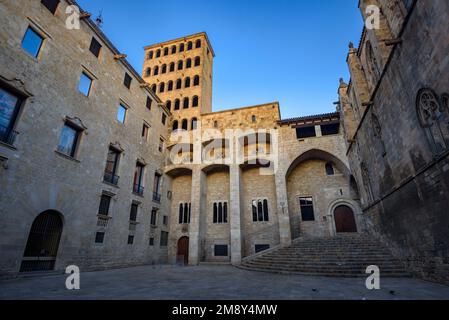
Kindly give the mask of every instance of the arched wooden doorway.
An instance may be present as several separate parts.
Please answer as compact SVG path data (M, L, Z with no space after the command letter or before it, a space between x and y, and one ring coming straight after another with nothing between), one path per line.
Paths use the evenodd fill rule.
M189 260L189 238L187 237L183 237L179 239L177 247L177 256L178 262L183 263L185 264L183 265L187 265Z
M357 231L357 227L353 210L349 207L345 205L341 205L336 208L334 212L334 216L336 228L336 232L339 233L356 233Z
M38 216L34 221L31 228L25 250L23 260L21 265L20 272L44 271L53 270L55 265L57 255L61 236L63 228L63 222L59 213L55 211L45 211Z

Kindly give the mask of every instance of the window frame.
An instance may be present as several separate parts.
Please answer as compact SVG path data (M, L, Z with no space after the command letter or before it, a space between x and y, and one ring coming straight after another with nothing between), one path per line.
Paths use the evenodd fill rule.
M44 32L39 31L38 28L30 24L29 24L22 38L21 43L21 48L30 56L34 59L35 59L39 60L42 50L44 46L44 43L47 38L43 33ZM39 46L37 49L36 53L34 54L26 49L24 46L25 40L29 30L30 31L31 31L41 39Z
M78 85L78 91L86 97L90 97L91 95L94 82L94 77L88 72L84 70L81 73ZM80 88L83 77L83 76L88 79L90 80L89 88L88 89L87 93L84 93Z
M253 223L265 223L270 222L270 211L268 198L259 198L257 199L253 199L251 203L251 207L252 217Z
M131 88L131 87L133 80L132 76L127 72L125 72L125 74L124 78L123 83L126 88L130 90Z
M53 1L57 3L56 4L52 12L52 8L48 7L47 5L49 1L43 0L41 0L41 4L46 8L47 8L49 12L53 15L55 15L58 10L60 2L60 0L55 0Z
M118 107L117 109L117 113L116 118L117 122L121 124L125 124L126 123L128 110L129 109L124 103L120 102ZM123 121L122 121L118 118L119 114L119 112L121 109L121 107L124 111L123 117Z
M4 90L8 94L14 96L17 100L13 108L7 127L5 127L4 133L0 133L0 142L10 145L14 144L13 138L11 134L15 135L15 129L17 125L20 115L26 100L28 97L8 85L7 85L0 81L0 90Z
M91 43L89 49L89 50L96 58L100 58L100 56L102 49L103 46L101 44L95 37L92 37ZM93 48L94 45L98 45L98 51L94 51L96 52L92 51L97 48L95 47Z
M299 197L299 204L301 219L301 221L306 222L312 222L316 221L316 217L314 203L314 198L311 196L303 196ZM308 200L310 199L311 201L311 205L301 205L301 200ZM310 213L303 212L303 209L304 207L309 208L311 208L312 212ZM311 216L306 216L308 214Z
M61 130L60 133L58 145L57 150L59 153L75 160L79 149L80 142L82 133L84 130L71 122L67 120L65 120ZM66 126L76 132L75 137L71 147L70 154L68 154L61 149L61 140L63 131Z

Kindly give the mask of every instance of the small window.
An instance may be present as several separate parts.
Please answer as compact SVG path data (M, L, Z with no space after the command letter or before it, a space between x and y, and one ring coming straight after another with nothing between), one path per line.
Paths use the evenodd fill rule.
M340 134L339 133L340 124L338 123L334 123L336 124L321 125L321 131L323 136L332 135Z
M178 130L179 126L179 123L176 119L173 123L172 130L174 131Z
M174 110L179 110L180 108L180 101L181 100L177 99L176 98L174 106Z
M167 73L167 66L165 63L163 66L162 64L161 70L161 74L163 74Z
M307 127L301 127L296 129L298 139L302 139L310 137L316 137L316 133L315 126L309 126Z
M99 210L98 214L100 215L107 216L109 215L109 212L111 200L112 199L110 196L102 194L100 202Z
M166 103L166 108L169 110L171 110L172 103L169 99Z
M179 61L178 64L178 70L182 70L183 68L183 61Z
M334 169L332 163L326 163L325 167L326 173L329 176L333 176L335 174Z
M26 50L29 54L36 58L37 58L41 49L43 42L44 38L42 37L35 31L30 27L29 27L26 32L23 39L22 44L22 48Z
M149 126L147 124L143 124L142 133L142 138L146 141L148 141L149 130Z
M164 56L167 56L169 53L169 48L167 47L168 48L164 48Z
M144 192L143 181L144 183L144 177L145 165L137 161L134 174L133 190L133 194L134 193L140 196L143 196Z
M267 250L270 249L270 245L264 244L260 245L255 245L255 253L259 253Z
M228 223L228 206L227 202L217 202L213 204L213 223L216 224L224 224Z
M160 247L167 247L168 243L168 232L162 231L161 232Z
M151 110L152 104L152 99L149 97L147 97L146 105L147 109Z
M215 120L213 124L214 128L218 128L218 121Z
M87 98L90 94L90 93L93 81L91 77L90 77L84 72L82 72L80 79L78 88L80 92L86 96Z
M182 88L182 80L180 79L179 78L176 82L176 89L178 89L178 90Z
M171 48L171 54L176 54L177 49L175 45L174 44Z
M165 90L165 84L163 81L161 84L160 82L159 89L159 93L163 93Z
M151 226L156 227L157 225L157 210L155 209L153 209L151 213L150 222Z
M187 77L185 80L185 88L189 88L191 85L191 81L190 77Z
M156 52L156 58L157 58L161 57L161 51L159 48Z
M54 15L56 11L59 4L60 0L42 0L41 3Z
M167 91L173 91L173 81L169 81L167 87Z
M165 142L163 138L160 138L159 145L159 152L161 152L161 154L164 150Z
M153 59L154 55L154 52L152 51L150 51L148 55L148 60L149 60Z
M164 126L166 125L166 123L167 117L165 113L162 113L162 117L161 121Z
M257 118L254 114L252 117L252 121L254 124L257 120Z
M195 64L194 62L195 67L200 66L201 62L201 58L200 57L196 57L195 60Z
M313 198L309 197L305 197L307 198L300 198L300 206L302 221L315 221L314 212L313 202Z
M182 130L183 130L187 131L188 129L188 123L187 119L183 119L182 122Z
M136 222L137 221L138 209L138 204L133 203L131 206L130 215L130 221Z
M133 235L129 235L128 238L128 243L127 241L128 245L132 245L134 242L134 236Z
M192 118L191 123L191 130L197 130L198 123L198 119L196 118Z
M219 257L227 257L228 255L228 245L215 245L214 248L214 256Z
M163 225L166 225L164 226L168 225L168 216L165 216L164 214L163 219Z
M174 72L175 70L175 64L173 61L171 64L170 62L169 71L170 72Z
M16 134L14 130L13 130L23 101L22 97L20 97L5 89L0 87L0 141L12 145L14 141Z
M184 44L180 44L179 51L180 52L184 52L185 48L185 45Z
M100 244L102 244L104 241L105 233L103 232L97 232L96 235L95 239L95 243Z
M149 240L149 246L154 246L154 237L150 237Z
M196 48L201 48L202 43L200 39L199 38L196 42Z
M125 75L124 82L125 88L126 86L129 90L130 89L132 80L131 76L127 73Z
M70 124L66 123L63 127L58 147L58 151L70 157L74 158L75 156L78 143L81 131Z
M200 77L199 76L195 76L194 78L194 82L193 85L195 86L199 86L200 82Z
M192 61L189 57L189 59L187 59L186 64L186 69L193 67L192 66Z
M106 166L104 176L104 181L111 184L116 185L118 184L119 177L117 176L117 172L119 163L120 155L121 152L117 150L111 146L108 151Z
M157 92L157 88L156 84L153 84L151 88L151 89L153 93L157 93L156 90Z
M194 96L192 102L192 107L198 107L199 105L199 98L198 96Z
M188 109L189 107L189 98L185 97L187 98L184 98L183 103L183 107L184 109Z
M179 224L189 224L191 220L191 203L183 203L179 204Z
M149 67L147 68L145 73L147 77L151 76L151 68Z
M153 75L155 76L159 74L159 67L157 66L154 67Z
M187 50L192 50L193 48L193 44L190 40L187 45Z
M93 37L91 41L90 49L91 53L92 53L98 58L102 47L100 43Z
M126 118L127 108L121 104L120 104L118 108L117 119L120 123L125 123Z

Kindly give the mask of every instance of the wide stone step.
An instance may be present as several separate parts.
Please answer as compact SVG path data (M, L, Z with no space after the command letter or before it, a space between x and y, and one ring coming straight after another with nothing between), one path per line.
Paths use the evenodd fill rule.
M291 265L273 264L273 265L262 263L253 262L249 263L245 263L244 266L254 266L260 268L272 269L293 270L304 271L327 272L339 271L364 272L366 271L367 266L361 265L339 265L341 266L333 265L327 265L329 266L321 265ZM401 265L384 266L380 265L379 268L382 273L394 271L404 271Z
M342 268L363 268L366 270L367 267L375 264L369 264L361 262L343 263L337 264L339 263L331 263L327 264L323 263L305 262L300 262L293 264L287 264L280 262L273 261L273 262L262 261L258 260L242 263L245 265L273 266L280 267L287 267L285 268L294 267L317 268L323 269ZM378 266L380 269L395 268L403 268L402 264L396 263L379 263L374 265Z
M384 259L301 259L276 259L264 257L260 258L252 261L268 262L266 263L276 262L285 264L296 263L307 263L330 264L349 264L353 263L373 265L382 264L397 264L401 265L400 260Z

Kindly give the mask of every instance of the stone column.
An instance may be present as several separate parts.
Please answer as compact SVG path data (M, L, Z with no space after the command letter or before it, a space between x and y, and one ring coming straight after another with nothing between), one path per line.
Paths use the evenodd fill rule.
M242 258L242 236L241 213L241 167L237 164L232 164L230 167L230 227L231 249L231 261L233 265L237 265L241 264Z
M205 174L198 165L194 167L192 174L192 179L191 212L191 219L189 227L189 265L198 265L200 260L201 246L201 204L204 194L203 189L202 189L205 185Z
M275 176L276 185L277 207L279 226L280 242L281 246L288 246L292 244L291 233L290 218L288 209L287 190L285 173L281 170L277 170Z

